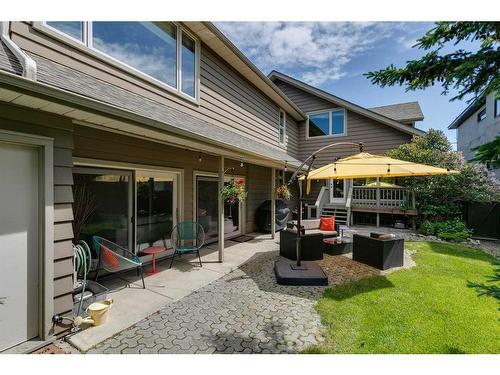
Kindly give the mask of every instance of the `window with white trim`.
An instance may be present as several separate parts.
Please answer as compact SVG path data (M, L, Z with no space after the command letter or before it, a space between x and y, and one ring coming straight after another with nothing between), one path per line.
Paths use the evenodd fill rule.
M69 37L96 52L106 60L114 64L118 63L130 69L135 73L142 73L152 80L166 85L172 89L193 98L197 98L197 78L198 74L197 60L198 56L196 39L192 37L177 24L170 22L133 22L129 21L121 22L100 22L45 22L44 24L57 33Z
M486 112L486 108L482 109L477 115L477 122L480 122L487 118L486 117L487 113Z
M316 112L308 114L307 133L307 138L326 136L341 136L345 134L345 109L336 109L334 110Z
M278 139L280 144L284 144L285 142L286 128L286 113L282 110L280 108L279 113L278 133Z

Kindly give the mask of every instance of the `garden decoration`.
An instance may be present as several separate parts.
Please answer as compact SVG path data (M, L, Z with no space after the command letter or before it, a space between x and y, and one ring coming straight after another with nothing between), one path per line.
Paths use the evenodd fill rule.
M290 200L292 197L291 191L290 190L286 184L282 184L276 188L276 191L277 197L287 200Z
M247 194L246 187L245 183L243 179L236 178L235 180L233 177L227 185L225 185L221 192L221 195L224 201L233 204L239 202L243 202L246 198Z

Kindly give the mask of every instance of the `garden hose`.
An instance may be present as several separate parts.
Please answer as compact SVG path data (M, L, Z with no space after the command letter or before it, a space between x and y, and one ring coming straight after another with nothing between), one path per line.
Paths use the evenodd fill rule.
M85 241L79 241L78 245L73 244L74 256L74 268L77 274L83 275L83 280L82 289L80 297L79 308L78 306L77 316L80 315L83 302L83 298L87 282L87 276L90 270L91 264L91 253L90 249L88 245Z

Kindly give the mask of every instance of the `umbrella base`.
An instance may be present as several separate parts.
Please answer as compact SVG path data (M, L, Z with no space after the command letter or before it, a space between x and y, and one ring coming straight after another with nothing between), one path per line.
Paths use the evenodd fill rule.
M274 270L278 284L283 285L308 286L321 286L328 285L328 278L320 266L312 261L305 261L301 262L301 266L297 267L295 262L289 260L281 259L277 261L276 260Z

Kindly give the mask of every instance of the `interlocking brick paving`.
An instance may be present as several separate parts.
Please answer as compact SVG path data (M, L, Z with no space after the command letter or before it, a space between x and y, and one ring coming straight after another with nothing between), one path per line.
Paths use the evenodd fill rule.
M294 286L277 285L273 270L274 262L278 257L278 251L257 254L241 267L178 301L166 306L161 310L95 347L88 353L296 353L323 340L321 333L322 327L319 316L314 309L314 304L321 296L326 287ZM351 260L348 256L332 256L325 254L325 259L319 262L329 277L330 286L381 274L378 270Z

